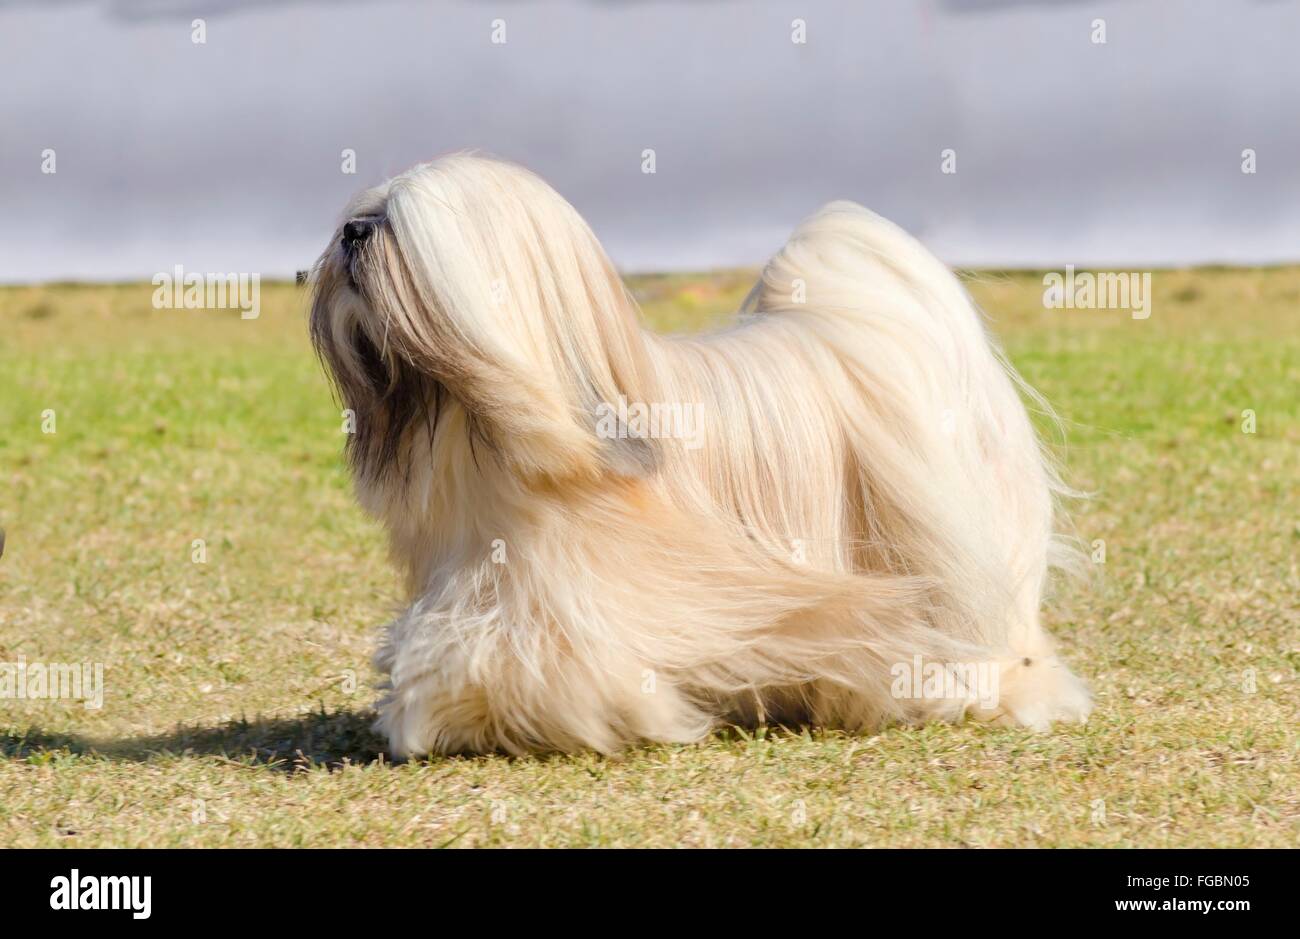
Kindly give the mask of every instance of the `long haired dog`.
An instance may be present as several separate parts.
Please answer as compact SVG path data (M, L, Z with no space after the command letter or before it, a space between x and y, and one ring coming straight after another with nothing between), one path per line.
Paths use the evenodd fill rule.
M802 223L764 270L735 327L704 337L661 337L642 330L636 304L579 213L538 177L507 162L461 153L415 168L356 198L315 271L311 331L316 346L356 424L347 448L360 502L385 525L412 602L388 628L375 664L390 677L378 722L396 755L463 751L614 750L633 741L697 741L721 723L769 720L866 729L891 721L974 718L1045 728L1055 719L1086 719L1090 696L1054 653L1039 620L1060 485L1019 397L1032 394L998 352L964 289L946 268L905 232L853 203L833 202Z

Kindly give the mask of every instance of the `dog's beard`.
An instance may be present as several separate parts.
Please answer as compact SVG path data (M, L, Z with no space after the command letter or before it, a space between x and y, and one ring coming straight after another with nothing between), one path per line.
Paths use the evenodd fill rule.
M385 249L382 239L390 237L386 232L376 232L368 243L350 251L336 242L319 261L310 323L311 339L344 407L351 410L353 419L346 445L348 461L359 480L381 481L393 474L410 473L410 445L416 429L424 429L426 443L431 447L448 397L445 385L416 366L390 336L386 324L390 312L379 308L374 298L384 294L375 280L382 275L377 263L378 252Z

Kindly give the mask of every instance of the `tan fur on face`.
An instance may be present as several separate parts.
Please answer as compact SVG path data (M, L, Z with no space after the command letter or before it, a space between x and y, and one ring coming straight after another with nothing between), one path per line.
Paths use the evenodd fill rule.
M391 679L379 719L395 753L596 748L606 752L637 740L695 741L725 720L808 720L856 729L972 713L970 699L920 700L891 694L891 667L912 659L991 663L1007 679L999 706L973 716L1038 726L1088 714L1088 693L1056 658L1038 619L1061 483L1046 460L1017 393L1026 391L995 347L963 289L939 262L895 226L850 203L832 203L805 222L767 266L740 325L712 337L664 338L642 331L635 306L585 222L552 189L516 165L458 154L414 169L359 198L345 216L381 219L372 238L350 258L336 242L318 264L312 335L346 402L366 424L350 447L361 503L388 527L394 559L405 571L412 604L390 626L376 663ZM599 436L595 409L619 400L698 404L705 419L698 440ZM1043 667L1025 678L1025 657Z

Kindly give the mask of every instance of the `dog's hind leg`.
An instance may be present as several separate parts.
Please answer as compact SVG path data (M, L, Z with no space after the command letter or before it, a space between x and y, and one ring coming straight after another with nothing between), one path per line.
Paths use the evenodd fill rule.
M967 648L957 666L998 663L999 704L983 714L1039 728L1056 719L1083 719L1089 710L1087 692L1056 656L1038 617L1056 519L1055 497L1066 493L1039 441L1021 396L1047 409L1004 358L958 278L917 241L887 221L851 203L832 203L804 222L766 267L752 307L772 320L799 324L833 349L844 375L838 382L846 447L854 462L864 517L860 531L886 547L879 562L889 569L925 577L933 586L924 613L936 630ZM946 712L922 707L920 714Z
M1048 730L1054 721L1085 722L1092 709L1092 698L1086 686L1057 655L1054 642L1042 626L1039 617L1039 590L1025 591L1014 617L1007 639L1008 653L996 660L999 672L995 697L991 707L973 709L969 715L978 720L1028 727L1039 731Z

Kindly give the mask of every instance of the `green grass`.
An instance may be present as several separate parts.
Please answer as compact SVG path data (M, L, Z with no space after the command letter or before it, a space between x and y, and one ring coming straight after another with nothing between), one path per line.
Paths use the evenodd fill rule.
M149 285L0 289L0 523L8 533L0 570L0 662L105 662L105 707L95 712L76 702L0 700L0 845L620 845L781 846L1300 845L1300 789L1296 729L1300 648L1300 269L1156 271L1152 318L1137 322L1123 312L1043 310L1039 275L979 273L970 283L1016 363L1067 419L1069 480L1095 495L1075 512L1080 535L1106 543L1096 582L1063 585L1049 605L1047 621L1098 699L1091 722L1045 735L974 725L889 729L869 738L819 731L726 732L702 746L649 746L617 757L459 758L390 765L369 729L371 646L399 592L378 529L355 508L340 460L340 417L306 342L303 294L291 285L264 285L260 320L223 312L152 310ZM680 330L715 320L744 296L748 277L730 273L640 278L635 286L654 325ZM55 410L56 434L41 433L44 410ZM206 542L207 563L192 563L194 539ZM1257 433L1242 433L1244 410L1254 410Z

